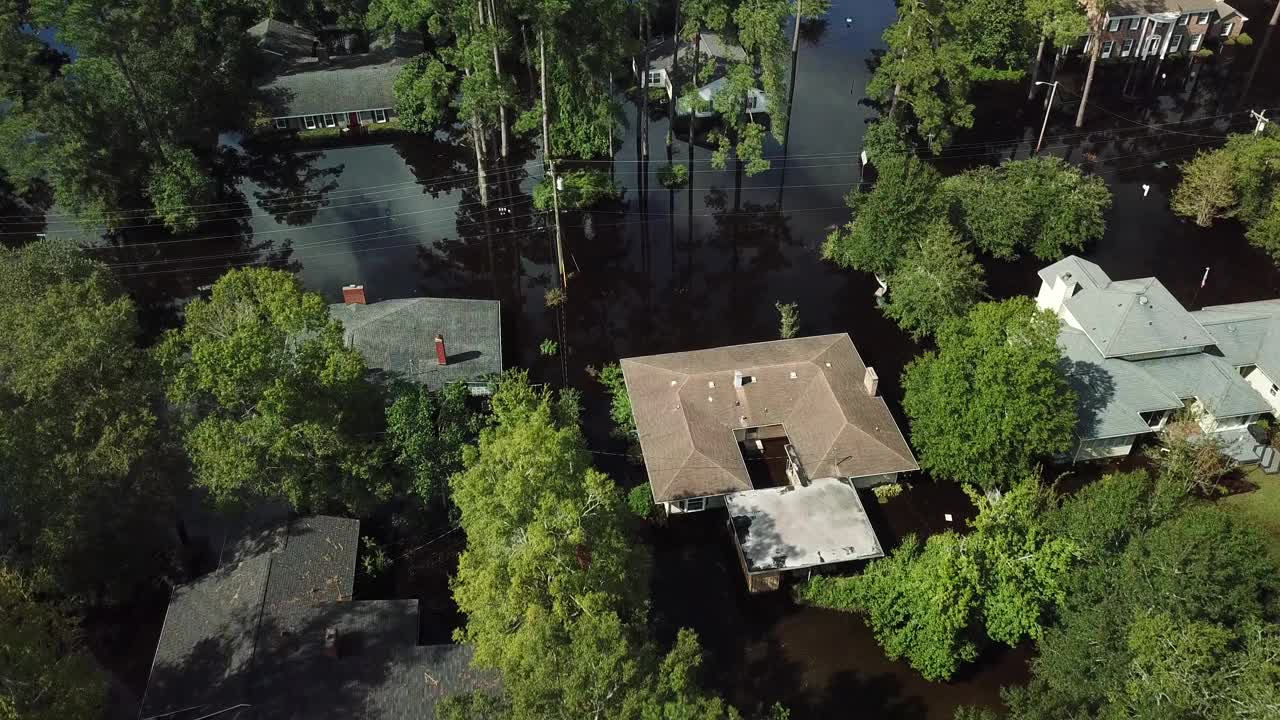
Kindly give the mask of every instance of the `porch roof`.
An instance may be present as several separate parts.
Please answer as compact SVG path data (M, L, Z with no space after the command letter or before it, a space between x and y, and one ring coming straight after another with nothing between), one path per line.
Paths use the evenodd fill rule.
M800 569L826 564L882 557L884 553L856 490L848 482L827 478L812 481L806 486L795 485L730 494L725 499L737 542L749 573Z

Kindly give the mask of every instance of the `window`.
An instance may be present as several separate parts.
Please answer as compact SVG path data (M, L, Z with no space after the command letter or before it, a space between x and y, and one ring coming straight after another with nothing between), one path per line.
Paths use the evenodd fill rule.
M683 501L684 510L687 512L696 512L704 510L706 505L706 498L702 497L697 498L691 498Z
M1122 50L1121 56L1125 57L1129 56L1132 51L1134 45L1134 41L1131 37L1125 40Z
M1209 22L1210 14L1209 12L1204 12L1199 14L1197 21L1198 24L1206 24Z
M1114 41L1105 41L1102 46L1101 51L1101 58L1109 58L1113 50L1114 46Z
M1109 31L1114 32L1120 30L1121 20L1117 19L1113 19L1110 24Z
M1280 392L1280 386L1273 384L1270 387L1270 395L1275 396Z
M1196 34L1191 37L1191 41L1189 46L1189 50L1193 52L1199 49L1203 38L1203 34Z
M316 129L317 125L316 118L313 116L304 116L303 121L306 129Z
M1184 15L1179 18L1178 24L1181 26L1187 26L1191 18L1191 15Z
M280 129L286 129L288 125L288 120L281 118L277 118L274 122L275 128Z
M1141 18L1134 17L1130 21L1129 27L1130 31L1139 29L1142 21Z
M386 113L384 109L375 109L374 112L374 118L377 123L385 123L387 119Z
M1168 47L1168 52L1173 53L1179 51L1183 38L1184 37L1180 34L1173 36Z
M659 86L663 85L663 70L650 70L648 73L648 86Z
M1221 35L1225 37L1230 36L1233 28L1233 23L1228 23L1223 26Z
M324 119L325 127L331 128L336 126L336 120L334 115L330 114L325 114Z

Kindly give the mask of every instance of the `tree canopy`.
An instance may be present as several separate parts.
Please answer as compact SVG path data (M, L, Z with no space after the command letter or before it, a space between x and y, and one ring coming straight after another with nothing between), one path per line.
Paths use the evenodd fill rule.
M1233 135L1224 147L1213 151L1201 151L1190 161L1182 166L1183 177L1171 198L1171 205L1176 213L1192 219L1199 225L1208 227L1221 218L1237 217L1245 224L1249 241L1267 253L1280 264L1280 131L1269 130L1257 135Z
M1006 162L996 168L982 167L945 179L942 189L963 233L982 251L1000 259L1011 260L1028 251L1044 261L1053 261L1102 237L1106 227L1105 215L1112 202L1111 193L1102 179L1088 174L1052 155Z
M909 241L907 251L890 276L888 301L883 311L916 339L936 333L947 322L964 316L978 300L985 289L984 271L968 246L945 220L936 220L928 225L923 235Z
M166 529L174 487L158 463L165 439L158 421L160 389L154 366L135 344L138 331L134 305L113 280L109 270L68 244L43 240L16 250L0 250L0 324L8 335L0 350L0 526L6 529L4 556L67 595L94 596L169 572L162 559L169 540Z
M852 221L829 234L823 246L823 256L844 267L888 276L911 243L925 234L931 220L939 215L937 192L942 179L933 168L913 155L889 155L876 162L879 173L877 181L869 191L856 186L845 198L853 213Z
M469 405L470 392L464 383L456 382L434 391L422 385L407 385L400 387L386 413L387 443L402 468L409 473L411 492L426 506L446 504L449 478L463 469L462 458L463 448L476 440L484 420L483 416Z
M924 353L905 367L903 407L911 421L911 439L923 467L937 475L986 488L1002 488L1031 472L1040 459L1069 450L1076 421L1075 395L1059 371L1060 352L1057 346L1058 319L1050 312L1038 310L1031 298L1021 297L1005 301L978 304L966 317L946 323L937 335L937 350Z
M384 476L376 433L382 426L382 395L365 377L366 365L358 351L345 347L340 324L329 317L327 306L318 294L304 291L296 278L287 272L261 268L231 270L215 283L210 299L197 299L187 307L184 326L166 334L156 353L167 375L169 399L179 410L196 479L219 503L236 504L263 497L285 499L300 510L313 511L333 502L357 511L391 495L391 482Z
M107 679L92 658L82 647L74 620L59 608L38 600L29 583L11 569L0 563L0 627L5 628L0 639L0 720L64 720L68 718L87 718L102 716L107 692Z
M929 680L949 679L963 663L974 660L986 639L1013 645L1028 637L1039 638L1054 608L1064 601L1067 576L1078 550L1071 540L1050 535L1045 529L1043 515L1051 498L1039 488L1037 478L1029 477L1016 484L1001 499L992 501L971 490L969 494L980 510L966 536L950 531L930 536L924 544L909 535L889 557L872 562L862 574L844 577L820 576L799 587L800 599L822 606L865 612L886 654L894 659L903 657Z

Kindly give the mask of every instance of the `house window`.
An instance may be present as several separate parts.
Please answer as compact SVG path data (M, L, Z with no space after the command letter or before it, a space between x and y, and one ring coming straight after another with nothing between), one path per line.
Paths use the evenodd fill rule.
M1142 21L1141 18L1136 17L1130 20L1129 28L1131 31L1139 29Z
M1188 25L1192 15L1184 15L1179 18L1178 24L1182 26Z
M303 121L306 129L317 129L317 124L315 116L304 116Z
M659 86L663 85L663 70L650 70L648 73L648 86Z
M1110 57L1114 47L1114 41L1105 41L1102 46L1101 51L1101 57L1105 59Z
M1178 52L1180 48L1183 37L1181 34L1172 37L1168 50L1171 53Z
M1109 32L1115 32L1119 30L1122 21L1118 19L1113 19L1109 27Z
M375 109L374 112L374 116L375 122L380 123L385 123L387 119L386 113L384 109Z
M1209 22L1210 14L1209 12L1204 12L1199 14L1197 21L1198 24L1206 24Z
M704 510L706 506L706 497L700 497L698 498L691 498L683 501L683 508L685 512L696 512Z
M1196 34L1191 37L1191 41L1189 46L1189 50L1193 52L1199 49L1202 41L1203 35L1201 34Z
M1233 28L1233 23L1228 23L1223 26L1221 35L1225 37L1230 36Z
M1280 392L1280 387L1273 383L1270 387L1270 395L1275 396Z
M275 128L280 129L286 129L288 125L288 120L281 118L277 118L274 122Z
M336 127L336 120L334 114L325 114L324 119L325 127L331 128Z
M1131 37L1125 40L1122 50L1121 56L1125 57L1129 56L1132 50L1134 45L1134 41Z

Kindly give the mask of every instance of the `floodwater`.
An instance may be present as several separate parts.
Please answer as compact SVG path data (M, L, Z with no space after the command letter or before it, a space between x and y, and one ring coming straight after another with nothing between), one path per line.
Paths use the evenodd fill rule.
M708 148L695 146L691 190L667 191L655 179L662 164L688 161L683 131L668 147L664 108L650 112L648 163L638 154L637 108L628 102L624 139L609 168L625 192L620 203L588 213L565 213L563 222L569 278L567 303L558 311L546 308L545 292L559 283L547 217L531 208L530 188L541 172L532 139L522 140L491 175L493 210L483 213L475 190L471 151L448 138L414 138L289 157L264 153L250 173L240 212L217 215L191 239L130 235L108 252L155 330L172 321L181 303L231 265L258 262L294 268L309 287L336 301L344 284L362 283L373 300L418 295L501 299L507 366L529 367L535 379L584 389L589 435L601 466L629 485L643 481L643 470L621 457L628 449L609 437L605 401L589 370L621 357L772 339L778 335L775 302L798 302L804 334L849 332L867 363L879 369L881 391L897 409L900 369L920 350L873 305L874 278L822 262L818 250L830 227L849 219L841 197L861 178L858 160L864 123L875 112L862 101L870 59L894 13L892 0L837 0L825 25L806 33L800 51L788 147L767 145L775 166L756 178L710 168ZM1220 143L1223 133L1253 129L1247 110L1268 107L1280 118L1280 38L1253 71L1266 28L1262 8L1245 7L1257 46L1228 49L1210 62L1101 66L1085 131L1073 125L1083 73L1077 59L1064 64L1044 148L1105 177L1116 199L1105 238L1084 252L1116 278L1156 275L1188 306L1280 296L1280 275L1268 258L1248 245L1238 224L1201 229L1171 214L1167 198L1178 179L1176 164ZM948 718L960 703L998 704L1000 686L1024 681L1030 650L992 648L952 683L928 683L902 663L888 662L858 616L796 606L785 593L748 597L721 516L707 512L653 529L655 614L661 633L691 625L705 640L709 685L748 711L781 699L797 717ZM977 91L977 130L963 133L936 164L946 172L1030 155L1045 110L1022 83ZM946 511L963 519L967 502L956 489L920 478L914 490L875 510L886 546L905 533L939 531ZM987 262L989 290L995 298L1036 291L1038 261ZM546 337L559 341L561 355L543 358L536 347ZM437 616L450 623L456 615L444 602Z

